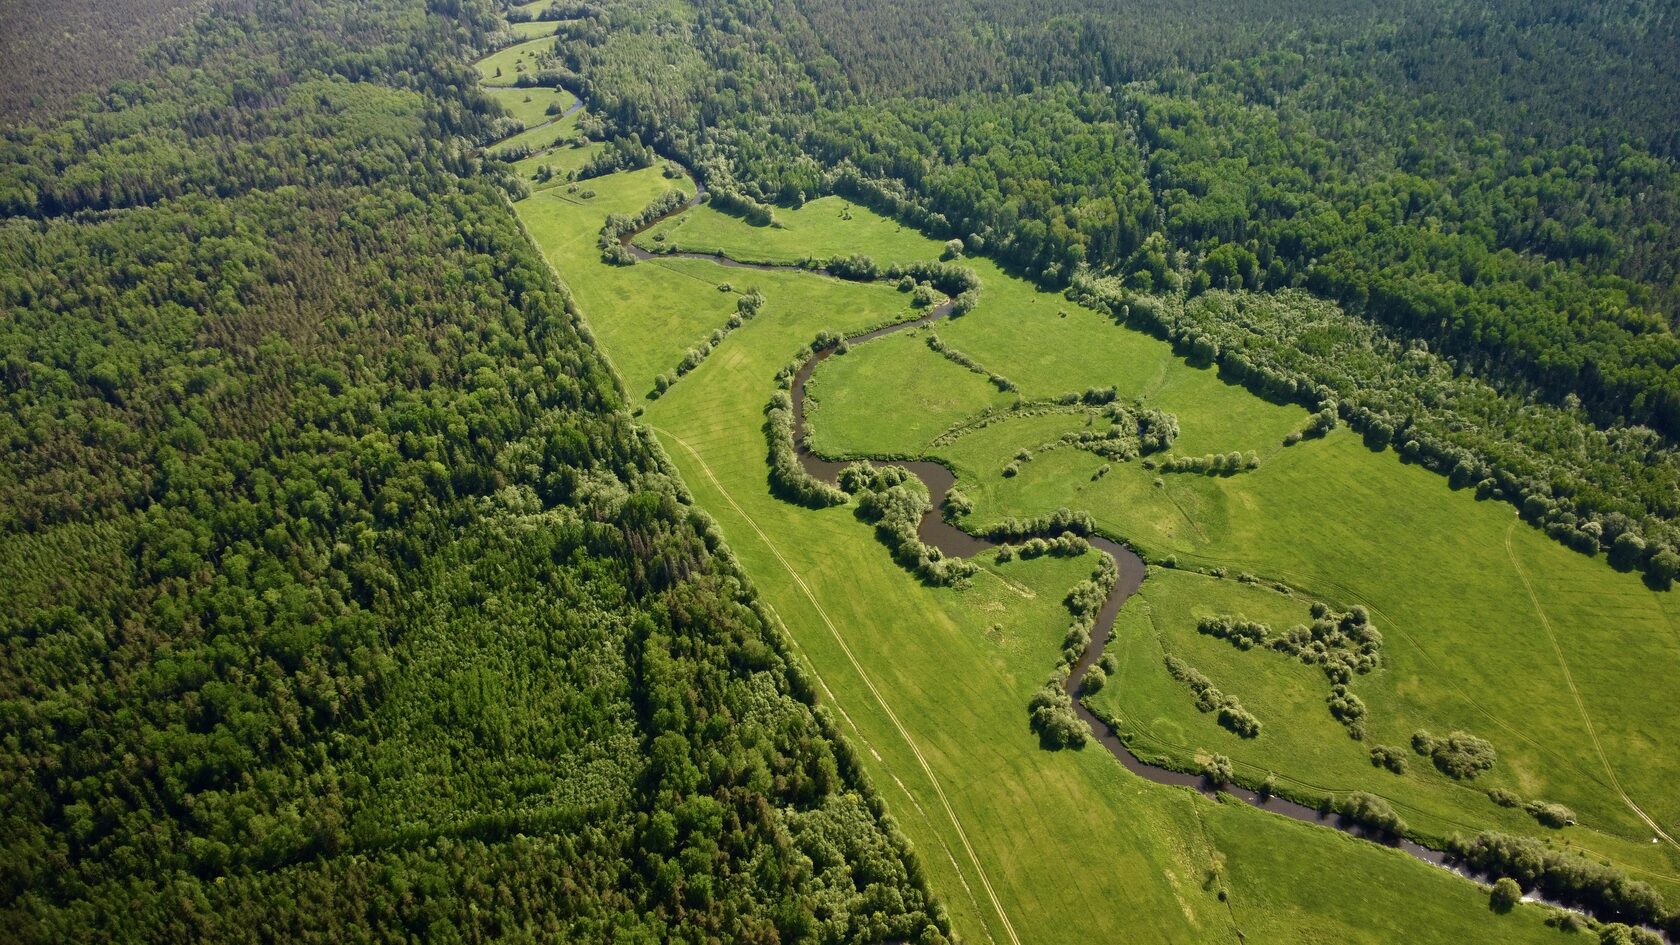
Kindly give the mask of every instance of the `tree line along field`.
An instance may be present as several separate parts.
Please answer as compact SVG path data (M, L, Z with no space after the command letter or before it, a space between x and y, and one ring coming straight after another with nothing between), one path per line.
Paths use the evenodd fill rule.
M1673 739L1679 705L1661 681L1680 660L1680 609L1673 596L1551 542L1499 503L1483 502L1343 430L1285 447L1282 440L1307 422L1305 410L1268 403L1175 355L1168 346L1057 296L1037 292L982 259L968 259L986 286L976 310L932 328L942 342L1010 381L1025 402L1103 386L1176 414L1182 431L1170 454L1253 453L1260 466L1228 476L1153 470L1068 448L1043 451L1003 476L1020 449L1035 450L1085 426L1089 410L1007 419L1012 412L985 377L952 365L924 343L896 337L826 362L811 383L813 442L830 455L930 455L948 461L976 508L970 527L1067 508L1090 510L1099 525L1155 560L1227 572L1225 580L1155 570L1139 604L1189 588L1176 620L1157 615L1162 637L1175 649L1196 648L1195 665L1217 657L1228 666L1226 686L1240 693L1244 679L1313 683L1317 694L1244 699L1253 712L1275 720L1253 741L1229 736L1181 685L1171 700L1145 698L1136 686L1117 686L1099 698L1142 729L1164 714L1184 733L1173 745L1181 761L1216 750L1250 766L1323 789L1374 791L1406 804L1412 825L1438 838L1486 823L1533 833L1533 819L1489 802L1485 790L1496 788L1567 805L1583 820L1565 836L1673 887L1676 855L1618 795L1605 766L1640 807L1668 831L1680 816L1664 786L1671 771L1663 747ZM1313 600L1369 607L1384 638L1385 668L1350 686L1372 709L1365 740L1350 740L1323 707L1328 683L1318 670L1266 652L1241 652L1197 632L1197 618L1227 612L1261 620L1286 603L1287 615L1268 621L1279 630L1310 622L1306 606ZM1405 778L1372 767L1368 750L1378 744L1406 746L1417 729L1473 731L1497 744L1500 763L1472 783L1452 782L1415 757ZM935 446L939 433L989 407L1006 419ZM867 253L871 226L895 240L896 225L854 210L859 245ZM1160 654L1144 661L1129 652L1128 673L1167 679ZM759 250L768 233L737 222L739 246ZM1293 596L1252 589L1274 582L1288 584ZM1215 603L1223 587L1248 598Z
M1395 853L1325 830L1136 780L1101 752L1043 753L1025 724L1024 704L1054 662L1066 619L1059 599L1089 565L992 560L968 590L924 587L897 566L848 508L807 511L772 496L765 485L763 414L778 369L820 329L847 333L913 316L906 297L883 287L803 273L741 271L701 259L659 259L629 267L606 265L595 237L610 214L633 215L669 188L692 194L692 184L651 167L589 179L583 189L543 189L514 204L530 235L578 297L589 326L633 397L643 397L695 346L730 321L742 293L756 289L765 299L758 315L733 330L657 399L645 398L640 419L654 431L703 508L712 513L778 619L787 628L929 868L959 931L971 939L1048 941L1142 935L1163 940L1291 940L1315 932L1348 941L1488 935L1549 938L1533 913L1493 918L1473 885ZM829 361L812 385L814 423L825 448L845 448L831 428L874 432L868 451L888 451L899 428L898 449L920 453L941 429L919 417L924 398L953 423L987 404L1006 409L985 380L938 357L917 363L926 336L894 335ZM860 208L829 198L777 213L782 228L748 227L703 205L656 227L639 242L753 260L797 261L841 252L874 252L883 260L936 258L942 247ZM987 294L977 311L932 329L942 334L1008 296L1059 315L1068 303L1015 282L979 260L964 261L985 273ZM1328 902L1292 863L1306 862L1349 880ZM1183 372L1158 358L1163 388L1169 371L1198 397L1218 403L1220 385L1197 386L1207 372ZM1270 407L1279 439L1300 418ZM1236 417L1214 428L1214 436L1234 435L1249 426ZM1025 349L1043 358L1042 377L1058 377L1054 354ZM846 413L852 393L877 405ZM848 371L870 382L853 389Z

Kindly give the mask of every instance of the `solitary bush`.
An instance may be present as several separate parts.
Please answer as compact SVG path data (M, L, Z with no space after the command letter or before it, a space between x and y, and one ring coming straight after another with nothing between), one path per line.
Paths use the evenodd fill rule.
M1559 829L1574 824L1576 820L1574 812L1567 807L1560 804L1540 801L1532 801L1524 806L1527 812L1543 825L1555 829Z
M1087 671L1081 682L1081 691L1087 695L1099 692L1104 688L1108 678L1107 672L1099 665L1092 665Z
M1521 900L1522 894L1521 887L1511 877L1502 877L1494 883L1490 893L1490 908L1494 911L1502 914L1510 911Z
M1221 754L1216 753L1204 763L1202 773L1214 786L1224 786L1234 781L1235 775L1233 766L1229 758Z
M1507 808L1515 808L1523 806L1523 801L1518 795L1506 789L1500 788L1495 788L1488 791L1488 796L1496 805Z
M1403 749L1397 747L1384 745L1377 745L1371 749L1370 753L1372 766L1384 768L1396 774L1403 774L1407 771L1408 762Z

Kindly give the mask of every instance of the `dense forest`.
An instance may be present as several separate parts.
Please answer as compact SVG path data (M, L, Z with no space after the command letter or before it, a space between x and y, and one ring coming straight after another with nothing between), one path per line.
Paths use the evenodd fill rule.
M1616 0L1585 9L1548 0L1384 5L1281 0L1233 10L1188 0L1146 10L1129 3L887 3L705 4L680 24L638 0L623 0L566 25L555 77L585 91L619 130L692 161L712 186L783 204L841 191L1055 286L1101 281L1117 317L1130 308L1208 313L1202 297L1219 290L1255 297L1239 327L1260 338L1288 337L1303 321L1332 331L1308 355L1348 340L1357 358L1393 364L1395 351L1422 359L1415 379L1293 368L1286 396L1376 430L1375 446L1419 440L1419 454L1445 473L1464 466L1568 542L1597 554L1627 533L1632 556L1663 585L1679 539L1680 303L1679 65L1672 10L1659 3ZM1194 337L1221 331L1219 317L1156 327ZM1315 300L1335 303L1327 324Z
M204 6L202 0L106 0L61 0L50 5L24 0L0 0L0 120L21 122L48 119L70 106L79 96L96 93L115 80L133 77L144 48L188 23L193 10Z
M0 926L7 941L944 941L946 925L912 857L709 521L692 508L657 448L633 427L609 368L588 343L569 298L522 232L473 148L501 117L464 64L497 28L489 6L453 0L230 0L148 54L140 72L56 122L9 127L0 146L0 444L0 797Z

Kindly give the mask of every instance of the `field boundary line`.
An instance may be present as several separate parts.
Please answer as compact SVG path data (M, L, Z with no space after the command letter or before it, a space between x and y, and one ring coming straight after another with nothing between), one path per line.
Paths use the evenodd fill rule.
M700 455L681 437L655 427L655 431L668 436L680 445L694 458L713 485L730 505L749 525L791 576L818 613L856 672L913 753L932 786L966 851L1010 941L1015 945L1021 945L1019 938L940 783L917 744L864 670L835 624L809 587L751 516L746 513L722 485Z

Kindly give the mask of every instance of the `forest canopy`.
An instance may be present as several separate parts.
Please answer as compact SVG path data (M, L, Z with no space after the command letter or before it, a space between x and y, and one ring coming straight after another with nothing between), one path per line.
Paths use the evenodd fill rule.
M692 508L656 446L632 425L611 371L586 340L573 304L524 235L475 149L503 115L465 66L501 29L488 5L448 0L233 0L148 54L141 72L53 124L10 127L0 143L0 444L0 715L6 735L0 772L0 925L14 942L454 940L942 942L946 926L912 858L708 520Z

